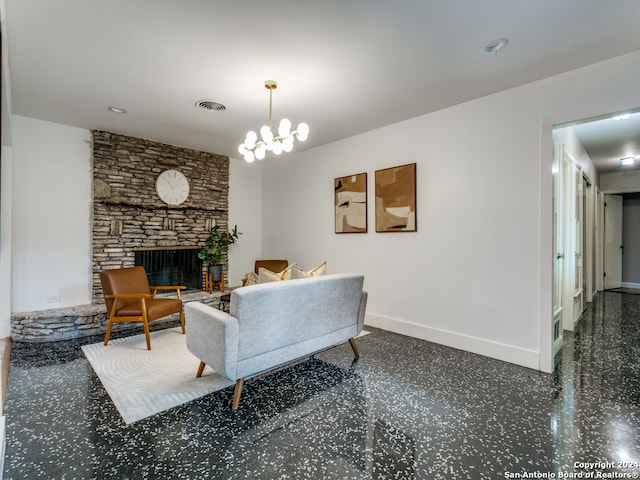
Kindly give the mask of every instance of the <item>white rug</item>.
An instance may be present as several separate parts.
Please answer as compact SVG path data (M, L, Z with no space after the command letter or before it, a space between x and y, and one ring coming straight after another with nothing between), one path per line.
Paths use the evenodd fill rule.
M98 343L81 347L125 422L129 424L234 384L235 383L219 374L207 366L201 378L197 379L195 375L200 361L186 348L186 336L181 333L180 327L151 332L151 350L147 350L144 334L109 341L108 346Z

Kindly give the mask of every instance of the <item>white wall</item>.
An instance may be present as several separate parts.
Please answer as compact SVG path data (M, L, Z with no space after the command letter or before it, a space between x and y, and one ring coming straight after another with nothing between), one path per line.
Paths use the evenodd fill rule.
M586 152L577 135L573 126L567 126L554 129L553 134L554 143L563 144L563 150L573 161L580 169L589 181L595 186L599 185L599 175L593 162Z
M266 257L283 257L309 268L327 259L329 272L358 271L365 274L365 287L370 293L366 323L546 371L551 371L552 189L553 125L640 105L640 52L470 102L301 153L269 160L263 166L263 252ZM417 233L374 233L374 170L416 161L418 180ZM369 234L334 235L332 179L362 172L368 172Z
M270 256L287 258L309 268L326 259L328 272L355 271L365 273L365 287L369 292L367 324L537 367L537 298L532 293L538 290L537 244L539 153L538 121L535 114L536 92L531 86L525 94L513 90L431 114L268 163L264 168L264 240ZM375 170L413 162L417 162L417 233L375 233ZM368 173L368 234L334 234L333 178L362 172Z
M633 171L605 173L600 176L600 189L605 193L629 193L640 192L640 170L631 170Z
M89 131L19 116L13 116L13 183L12 304L13 312L19 312L91 303L90 287L91 269L90 255L91 241L91 136Z
M237 225L241 234L239 240L229 248L229 285L236 286L241 285L242 277L248 272L253 271L255 260L261 258L262 234L261 211L262 211L261 166L248 164L243 160L231 159L230 160L229 217L229 226Z
M1 196L0 201L0 275L0 338L10 337L11 299L11 252L11 236L12 226L11 221L12 217L11 206L12 150L10 147L2 146L0 181L1 179L0 192Z

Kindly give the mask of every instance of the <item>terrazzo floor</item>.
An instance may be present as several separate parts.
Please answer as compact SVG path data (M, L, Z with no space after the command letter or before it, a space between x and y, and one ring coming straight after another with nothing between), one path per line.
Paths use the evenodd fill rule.
M265 377L246 383L239 411L230 411L232 387L130 425L125 425L79 347L100 340L95 338L44 345L14 343L6 402L6 432L5 479L352 479L638 478L640 457L640 296L608 292L598 295L574 334L567 334L558 369L551 375L377 329L357 341L362 358L355 362L348 343Z

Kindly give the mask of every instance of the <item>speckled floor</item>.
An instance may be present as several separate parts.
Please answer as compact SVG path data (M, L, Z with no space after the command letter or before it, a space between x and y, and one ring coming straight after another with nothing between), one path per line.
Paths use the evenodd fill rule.
M526 478L558 478L559 474L582 473L582 478L604 478L613 472L637 479L640 456L640 296L606 292L590 307L575 335L567 335L558 371L551 375L376 329L358 341L361 358L355 363L348 343L268 376L246 384L239 412L229 410L233 387L126 426L79 348L82 343L93 343L98 338L39 346L14 343L6 406L7 435L4 479L132 479L136 478L167 479L503 479L526 473Z

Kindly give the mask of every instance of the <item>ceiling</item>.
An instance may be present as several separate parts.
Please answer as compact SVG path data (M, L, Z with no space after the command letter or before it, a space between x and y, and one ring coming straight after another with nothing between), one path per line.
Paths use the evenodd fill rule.
M640 49L640 1L562 0L515 1L511 0L402 0L325 0L320 2L244 0L4 0L4 41L7 47L12 110L16 114L89 129L105 130L228 155L239 159L237 147L249 129L255 130L268 121L269 96L264 80L276 80L279 86L273 93L273 124L286 115L294 125L303 120L312 128L308 140L293 149L310 148ZM582 130L586 148L596 161L611 155L597 139L601 130ZM482 52L483 46L496 38L508 38L508 47L494 55ZM200 99L223 103L226 111L205 111L194 106ZM108 106L124 107L126 114L111 113ZM609 129L604 137L611 139L620 134ZM635 148L640 144L635 126Z
M604 118L585 120L573 126L575 132L599 173L609 173L619 171L640 169L640 114L631 109L624 113L633 113L629 117L624 119L615 119L609 115ZM636 157L635 164L628 166L621 166L620 159L628 157Z

